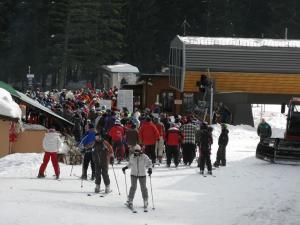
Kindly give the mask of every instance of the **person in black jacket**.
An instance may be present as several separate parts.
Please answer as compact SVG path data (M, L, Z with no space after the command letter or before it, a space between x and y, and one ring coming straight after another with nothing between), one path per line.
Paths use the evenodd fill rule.
M95 136L95 140L94 149L92 153L93 160L95 165L95 182L96 186L95 189L95 193L99 193L100 191L101 177L102 176L104 181L105 187L105 193L109 193L110 191L110 181L108 173L108 169L109 163L113 165L114 159L113 154L113 150L111 146L108 142L103 139L99 133L98 132Z
M200 160L199 164L200 170L200 174L203 174L204 172L205 164L206 164L208 172L208 174L212 175L212 166L210 157L211 151L211 146L213 142L212 133L212 127L207 127L209 126L205 123L204 122L201 126L200 135L199 145L200 155Z
M229 131L227 128L226 124L222 123L221 126L221 133L218 140L218 145L219 145L217 153L216 160L214 164L215 167L219 167L220 165L222 166L226 166L226 147L228 143L229 139L228 135Z

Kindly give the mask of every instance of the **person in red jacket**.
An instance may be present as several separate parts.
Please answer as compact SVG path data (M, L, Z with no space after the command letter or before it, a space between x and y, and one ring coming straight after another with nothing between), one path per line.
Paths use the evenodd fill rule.
M121 124L120 120L116 120L115 123L109 131L108 135L112 138L114 153L117 159L118 163L119 164L124 158L125 149L124 146L124 142L125 130L123 126Z
M152 160L153 167L156 160L155 147L156 143L159 139L160 135L159 136L159 132L156 127L152 122L150 117L148 116L147 116L144 122L139 131L139 137L140 141L144 144L145 148L144 150L146 155Z
M173 157L175 166L176 167L177 167L179 163L179 146L183 137L182 133L180 131L175 125L174 123L171 123L169 128L166 133L165 139L166 143L166 149L167 163L167 167L170 167L171 161Z

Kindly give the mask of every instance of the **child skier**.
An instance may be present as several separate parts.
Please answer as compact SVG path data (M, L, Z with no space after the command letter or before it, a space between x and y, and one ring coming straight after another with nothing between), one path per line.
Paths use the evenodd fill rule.
M148 175L151 176L152 172L152 163L148 156L147 155L142 153L141 151L141 147L137 144L134 149L135 149L133 156L132 154L127 165L128 166L123 167L122 170L125 175L125 173L126 169L131 168L131 185L128 197L127 206L131 209L133 210L133 201L137 186L137 180L139 180L141 190L143 199L144 201L144 209L147 210L148 204L148 191L146 185L146 169L148 169Z

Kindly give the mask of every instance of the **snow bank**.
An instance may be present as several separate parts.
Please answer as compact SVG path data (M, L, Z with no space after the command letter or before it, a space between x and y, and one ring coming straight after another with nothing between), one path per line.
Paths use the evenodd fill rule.
M6 116L12 118L16 118L21 119L21 114L22 116L21 110L17 103L14 102L9 92L2 88L0 88L0 115Z

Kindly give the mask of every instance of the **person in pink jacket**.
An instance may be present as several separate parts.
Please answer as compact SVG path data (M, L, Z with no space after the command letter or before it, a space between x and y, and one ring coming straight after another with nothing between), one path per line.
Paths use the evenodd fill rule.
M55 172L56 178L57 179L59 179L60 172L59 163L58 165L57 151L61 148L62 144L62 141L60 137L59 133L56 132L55 129L49 129L47 133L45 135L43 141L43 147L45 151L43 162L40 167L39 171L38 178L44 178L45 176L44 172L51 157L52 164Z
M145 154L152 160L153 167L156 161L155 146L157 141L159 140L160 136L159 132L155 125L153 123L150 117L146 117L146 119L142 126L140 127L139 134L139 138L142 143L145 147L144 152L145 150Z

